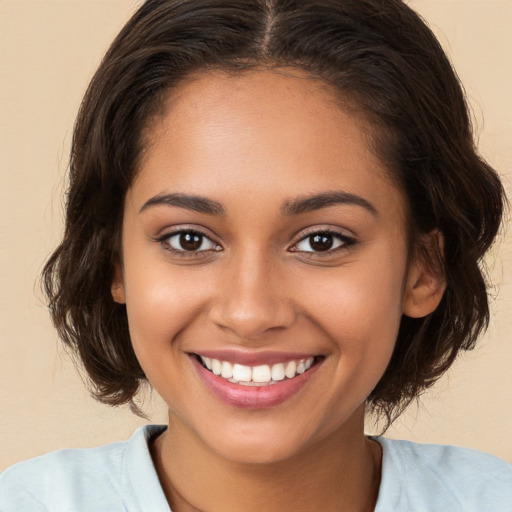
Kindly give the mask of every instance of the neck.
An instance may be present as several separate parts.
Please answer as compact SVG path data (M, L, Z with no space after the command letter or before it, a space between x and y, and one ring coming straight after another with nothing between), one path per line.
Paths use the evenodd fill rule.
M373 512L376 503L380 481L381 450L378 444L363 436L362 417L361 413L361 427L357 432L353 427L339 432L335 432L286 460L263 464L244 463L227 460L208 448L175 417L171 417L169 429L156 439L150 448L162 486L173 512L229 512L240 511L249 512L293 510L307 512L321 510L325 512Z

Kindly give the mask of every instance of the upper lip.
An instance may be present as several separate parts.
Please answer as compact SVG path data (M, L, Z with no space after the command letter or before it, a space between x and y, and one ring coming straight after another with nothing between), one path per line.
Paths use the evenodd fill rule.
M312 357L318 357L320 354L301 352L289 352L267 351L251 351L251 352L229 349L208 349L189 352L191 354L229 362L232 364L239 364L247 366L256 366L265 364L270 365L292 361L298 361L305 360Z

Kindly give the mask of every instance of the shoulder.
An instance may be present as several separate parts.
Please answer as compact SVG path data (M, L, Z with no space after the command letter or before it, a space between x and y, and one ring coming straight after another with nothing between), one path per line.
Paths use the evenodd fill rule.
M138 429L129 440L94 448L60 450L16 464L3 472L0 476L0 511L7 512L23 510L33 512L52 510L99 510L130 510L124 505L124 501L134 501L136 492L131 482L140 476L135 474L139 471L143 473L142 478L157 479L152 464L147 445L147 440L162 427L149 426Z
M423 444L377 438L383 449L383 471L381 485L383 499L393 499L412 510L445 510L471 512L495 511L512 512L512 465L494 456L470 449L450 446Z

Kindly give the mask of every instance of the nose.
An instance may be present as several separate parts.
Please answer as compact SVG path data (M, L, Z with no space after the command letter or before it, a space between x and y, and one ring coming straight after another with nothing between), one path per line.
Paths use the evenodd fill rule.
M224 271L219 274L219 285L210 312L210 319L216 324L222 328L230 331L242 339L249 340L263 339L268 333L284 329L292 325L296 317L296 312L292 299L287 296L285 281L285 273L278 262L269 261L262 256L251 254L226 262Z

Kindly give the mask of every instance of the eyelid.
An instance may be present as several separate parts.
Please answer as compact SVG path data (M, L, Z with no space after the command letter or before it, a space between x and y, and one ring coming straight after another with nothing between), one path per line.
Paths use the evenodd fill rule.
M298 233L295 241L289 251L291 252L300 253L307 257L326 257L334 255L349 249L357 243L357 239L352 235L348 235L343 230L330 227L322 227L314 226L306 229ZM340 246L324 251L303 251L296 248L298 244L310 237L316 234L329 234L335 237L342 242Z
M176 255L188 257L193 257L204 256L210 252L217 252L223 249L221 246L211 235L207 234L200 228L193 226L181 225L164 230L163 234L156 237L154 241L164 246L164 249ZM212 249L206 249L193 251L181 250L173 248L167 241L173 237L180 235L185 233L189 233L198 235L211 242L216 247Z

